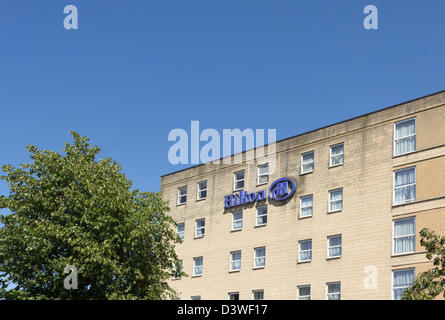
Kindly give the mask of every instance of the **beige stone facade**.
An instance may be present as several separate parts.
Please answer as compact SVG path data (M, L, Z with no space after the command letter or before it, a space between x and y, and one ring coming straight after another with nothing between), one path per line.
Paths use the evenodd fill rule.
M264 299L298 299L298 286L310 285L310 299L327 299L327 283L340 283L341 299L393 299L393 271L411 269L416 275L430 267L420 243L419 231L424 227L429 227L441 234L445 235L445 92L438 93L277 142L276 147L277 170L270 174L268 184L258 185L257 165L265 163L264 159L250 163L232 164L205 164L163 176L161 180L162 197L170 203L172 217L179 223L184 223L184 242L176 247L178 255L183 262L183 270L189 276L172 280L170 284L178 291L180 300L197 296L203 299L229 299L229 293L238 292L240 299L253 299L253 290L263 290ZM224 210L224 196L234 193L234 173L245 169L245 191L254 192L268 189L271 183L284 176L295 181L297 190L290 200L283 203L267 201ZM405 249L398 255L394 254L394 221L414 216L415 250ZM407 119L414 119L415 131L415 149L400 155L395 155L395 124ZM395 204L394 186L395 172L405 168L415 168L415 199L408 199L413 188L402 184L402 188L408 188L402 198L410 202ZM341 257L328 259L328 236L341 235ZM344 156L342 165L330 166L330 147L343 142ZM341 210L329 213L329 192L338 189L343 191ZM312 239L311 261L299 262L299 241ZM301 174L301 154L314 151L314 167L311 173ZM300 197L312 195L312 217L300 218ZM256 207L261 204L267 205L267 225L256 226ZM265 247L265 267L254 269L254 248ZM241 269L235 272L230 272L230 252L241 251ZM232 231L232 213L241 209L243 213L242 230ZM207 194L205 199L197 201L197 183L207 180ZM196 220L205 218L205 236L195 238ZM202 257L202 276L193 276L195 257ZM187 186L186 204L178 204L178 187ZM410 243L408 230L403 241Z

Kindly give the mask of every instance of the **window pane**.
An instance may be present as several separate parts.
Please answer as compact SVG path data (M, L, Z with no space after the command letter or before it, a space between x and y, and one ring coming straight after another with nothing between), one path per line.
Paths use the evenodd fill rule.
M396 124L395 129L395 154L398 155L417 150L416 149L416 135L415 118L410 120L406 121Z
M394 271L393 274L393 289L394 299L397 300L401 300L404 290L409 287L414 283L414 270L412 269L408 269L406 270L402 270Z
M258 169L259 176L260 175L268 174L268 169L269 169L268 165L262 165L264 166L259 166Z
M394 221L394 254L410 253L415 251L415 222L414 218L410 219L405 219L399 220Z
M264 298L264 291L255 291L254 294L254 300L263 300Z
M394 191L395 203L398 204L410 201L414 201L416 197L415 173L415 168L410 168L402 170L395 172Z

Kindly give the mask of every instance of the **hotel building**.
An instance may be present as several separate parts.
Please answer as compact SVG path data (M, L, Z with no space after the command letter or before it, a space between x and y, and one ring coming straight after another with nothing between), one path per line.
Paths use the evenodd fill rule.
M171 280L170 284L178 293L180 299L399 299L403 290L412 284L416 275L432 267L432 263L426 259L425 250L420 244L419 231L425 226L445 236L445 92L440 92L276 142L276 162L271 167L267 157L235 164L204 164L162 176L161 181L161 192L163 199L169 202L172 216L177 223L177 231L183 241L176 249L186 276ZM271 198L269 191L275 180L288 178L285 190L290 196L284 200ZM228 195L234 195L228 207ZM267 197L260 197L264 189Z

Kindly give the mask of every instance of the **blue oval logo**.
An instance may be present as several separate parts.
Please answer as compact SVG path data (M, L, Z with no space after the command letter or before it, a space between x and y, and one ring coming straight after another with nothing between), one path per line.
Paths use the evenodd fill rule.
M289 198L293 195L296 190L296 186L295 182L291 179L287 178L282 178L273 182L269 189L269 198L270 198L277 201L281 201L285 200Z

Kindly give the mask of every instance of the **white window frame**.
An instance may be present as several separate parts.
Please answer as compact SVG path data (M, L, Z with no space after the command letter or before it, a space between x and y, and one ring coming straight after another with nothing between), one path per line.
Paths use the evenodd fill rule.
M335 167L343 165L345 161L345 153L344 142L340 143L339 143L330 146L330 154L329 167ZM332 160L334 156L332 154L332 150L335 146L336 147L341 145L343 145L343 152L344 153L335 155L335 157L338 156L342 155L343 156L343 160L342 163L333 165Z
M228 295L228 300L233 300L231 299L230 299L232 295L238 295L238 299L232 299L235 300L240 300L240 295L238 291L234 292L229 292Z
M337 300L341 300L341 281L337 281L335 282L330 282L326 283L326 300L329 300L329 295L339 294L339 299ZM329 285L334 285L338 284L340 285L340 291L338 292L333 293L329 293L329 289L328 291Z
M201 238L205 236L205 218L199 218L201 219L196 219L195 222L195 238ZM198 222L200 221L204 221L204 226L202 227L198 227ZM198 230L201 230L202 229L204 230L202 234L198 235Z
M393 171L393 205L401 205L409 203L415 202L417 197L417 170L416 166L412 166L414 167L409 167ZM411 186L414 185L416 189L415 195L415 199L410 199L406 201L398 203L396 203L396 199L395 194L396 188L401 188ZM406 185L396 187L396 173L399 172L407 170L412 170L410 169L414 169L414 183L413 183Z
M232 223L231 230L233 231L237 231L242 230L243 224L243 212L244 211L240 210L232 213ZM241 221L241 227L237 228L234 228L235 221L236 222L238 222ZM239 219L235 219L235 214L237 213L241 213L241 218Z
M193 260L193 271L192 276L194 277L198 277L203 275L203 256L198 256L200 257L194 257ZM196 273L197 268L196 263L196 262L199 258L201 261L201 269L200 267L201 273Z
M230 272L236 272L241 270L242 254L241 250L237 250L235 251L231 251L230 254L230 264L229 269L230 267ZM233 263L239 261L239 267L238 269L234 269L233 267ZM235 253L239 253L239 260L233 260L233 254L237 254Z
M197 183L197 200L203 200L207 198L207 180L204 180ZM200 184L204 183L205 181L205 189L200 189ZM206 196L205 197L201 197L201 192L202 192L204 191L206 192Z
M343 239L342 234L335 234L337 235L332 235L327 237L327 259L337 259L342 257L343 251L342 245L343 243ZM330 238L334 238L335 237L340 237L341 241L341 244L339 245L334 246L330 246L329 241ZM339 251L341 252L340 255L336 256L331 256L330 254L330 250L328 249L334 248L338 248L339 246L341 250Z
M301 154L300 161L300 175L301 175L314 172L315 166L315 154L314 150L313 150ZM303 158L306 154L307 155L312 153L313 155L313 159L312 163L313 167L312 170L306 171L304 171L303 166Z
M298 241L298 262L302 263L303 262L310 262L312 259L312 239L304 239L306 240L302 240ZM301 244L304 242L310 242L311 244L311 249L309 250L301 250ZM310 253L311 258L310 259L302 260L301 257L301 253L311 252Z
M177 235L182 239L180 240L184 240L185 230L185 222L179 222L181 223L177 223L176 230ZM183 225L183 231L178 231L178 227L181 225Z
M340 212L343 210L344 198L344 191L343 187L341 188L339 188L331 190L328 193L328 213L331 213ZM341 201L342 205L341 204L341 209L333 210L331 210L331 202L336 202L341 200L339 200L331 201L331 193L338 191L339 191L341 190L342 197Z
M415 268L405 268L403 269L398 269L392 270L391 279L392 296L392 300L395 300L395 296L394 279L394 274L395 272L408 271L412 271L414 276L414 281L415 279ZM400 289L402 288L406 290L408 288L412 286L413 285L409 286L398 287L398 289Z
M308 218L313 216L314 205L314 201L313 194L309 195L308 195L300 197L300 209L299 218ZM303 205L303 199L311 197L312 199L312 210L311 215L309 215L303 216L302 213L303 209L302 203ZM303 208L308 208L310 206L307 206Z
M264 289L259 289L255 290L252 290L252 299L255 300L264 300ZM258 293L262 293L262 297L263 295L262 299L255 299L255 294Z
M255 227L258 227L267 225L268 212L268 208L267 205L261 205L256 208L255 223ZM264 223L258 224L258 219L259 217L263 217L265 216L266 218L266 222ZM259 209L265 207L267 212L259 215Z
M266 264L266 248L267 247L264 246L260 247L254 248L254 269L261 269L265 268ZM259 250L260 249L264 249L264 256L257 256L257 250ZM264 265L260 266L257 265L257 261L262 258L264 258Z
M404 155L417 151L417 119L416 117L412 117L414 118L405 119L394 123L393 134L393 155L395 156L399 156ZM396 142L399 140L406 139L414 136L416 139L416 148L413 150L405 153L397 154L396 153ZM411 135L396 139L396 129L397 125L406 122L411 121L414 120L415 129L415 133Z
M297 286L297 300L311 300L311 286L310 284L308 285L303 285ZM300 295L300 289L304 289L302 288L309 288L309 295ZM304 299L307 298L309 299Z
M266 184L269 182L269 164L267 163L260 165L257 166L257 185L261 185ZM267 167L267 173L260 174L260 167ZM267 181L263 182L260 182L260 177L262 177L263 176L267 176Z
M178 192L177 205L184 205L187 201L187 185L179 187L178 188ZM180 201L181 197L182 197L185 196L185 201L183 202ZM181 189L182 189L185 188L185 194L181 194Z
M410 217L406 218L398 219L393 220L393 229L392 231L393 237L392 254L395 256L401 255L412 254L416 252L416 217L414 216L415 217ZM414 242L413 251L409 252L397 253L396 255L395 250L395 245L396 241L395 232L395 226L396 222L400 221L404 221L402 220L413 220L414 228L414 233L411 235L399 236L396 238L403 238L414 237Z
M246 174L244 169L242 170L241 170L234 172L234 191L243 190L245 186L245 182ZM237 180L236 175L238 173L239 173L242 172L244 173L244 175L243 179L241 179ZM241 188L236 188L237 182L241 182L239 181L243 181L243 187Z

